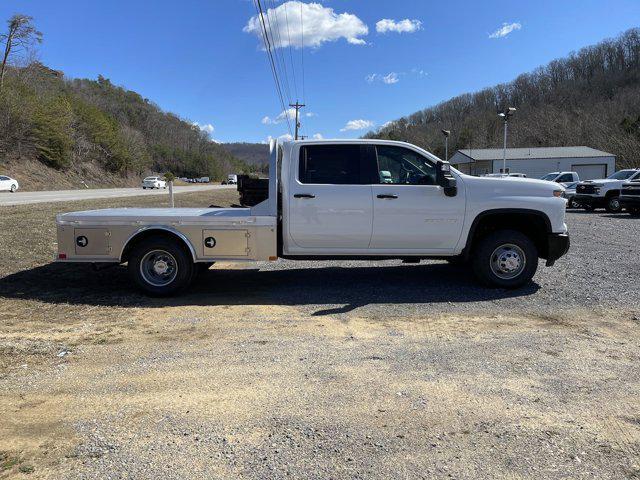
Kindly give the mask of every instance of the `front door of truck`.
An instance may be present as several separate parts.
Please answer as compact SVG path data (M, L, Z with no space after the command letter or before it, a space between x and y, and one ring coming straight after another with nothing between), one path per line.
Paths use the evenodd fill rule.
M450 253L458 242L463 226L465 210L464 189L454 197L446 197L442 188L436 184L436 164L418 152L401 146L377 145L376 151L379 182L373 186L373 230L370 248L374 250L379 249L392 250L396 253L408 252L441 253Z
M295 245L301 248L314 250L312 253L329 252L333 249L340 250L363 250L368 248L371 237L373 216L372 205L372 187L366 173L366 153L370 147L356 144L312 144L301 146L297 166L291 165L295 175L290 175L288 232Z

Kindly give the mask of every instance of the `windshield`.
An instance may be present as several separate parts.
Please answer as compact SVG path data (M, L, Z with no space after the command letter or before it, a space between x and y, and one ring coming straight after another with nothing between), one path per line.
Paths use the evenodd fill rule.
M621 170L606 178L610 179L619 180L624 180L628 179L636 173L638 172L634 170Z
M154 177L148 177L143 180L147 181L154 181L158 178Z
M555 173L549 173L541 178L541 180L554 181L557 176L559 174Z
M573 182L568 184L567 183L566 189L575 189L578 182Z

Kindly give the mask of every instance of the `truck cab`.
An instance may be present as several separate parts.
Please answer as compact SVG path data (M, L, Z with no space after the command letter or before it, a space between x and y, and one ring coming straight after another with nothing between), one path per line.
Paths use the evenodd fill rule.
M296 260L398 259L410 263L432 258L468 263L482 283L493 287L516 288L531 280L541 257L550 266L569 249L562 186L544 181L522 178L477 178L460 173L427 151L408 143L369 139L365 140L308 140L271 144L269 173L264 200L250 207L195 209L116 209L58 215L58 261L71 261L127 263L133 280L144 291L153 295L169 295L187 287L198 270L197 264L209 265L216 261L272 261L282 258Z

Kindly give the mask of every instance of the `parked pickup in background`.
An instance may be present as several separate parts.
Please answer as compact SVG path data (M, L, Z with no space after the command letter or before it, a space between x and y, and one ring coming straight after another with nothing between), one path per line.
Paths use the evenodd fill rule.
M271 144L267 198L250 208L122 208L61 214L57 216L58 262L127 263L131 278L145 293L158 296L170 295L187 287L200 270L217 261L274 261L280 258L295 260L367 260L398 259L411 264L430 258L454 260L458 263L469 262L480 282L493 287L514 288L528 283L536 271L540 257L550 266L568 251L569 245L562 186L539 180L520 178L479 178L465 175L421 148L402 142L363 139L338 141L306 140Z
M569 184L575 182L579 182L580 180L579 176L577 172L552 172L547 174L540 179L544 180L563 184L565 187Z
M620 194L622 185L627 181L632 181L640 179L640 169L627 169L618 171L605 179L590 180L578 183L576 190L575 201L581 205L584 209L590 211L596 208L604 208L611 213L617 213L622 210L622 206L620 202Z
M640 216L640 177L636 176L635 180L624 182L622 185L619 198L621 206L630 214L634 216Z

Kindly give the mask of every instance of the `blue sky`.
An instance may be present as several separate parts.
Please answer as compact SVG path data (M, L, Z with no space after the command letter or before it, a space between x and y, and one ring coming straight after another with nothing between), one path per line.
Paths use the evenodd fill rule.
M575 50L640 25L640 0L488 1L328 0L304 3L302 10L305 33L305 101L303 134L335 138L356 137L377 126L456 95L506 81ZM99 74L156 102L162 108L199 124L213 126L211 138L221 141L260 141L287 133L274 85L260 38L251 31L250 19L256 14L252 0L157 0L153 2L138 0L83 1L77 0L22 0L2 3L0 10L2 20L17 12L33 16L45 39L39 53L43 62L71 77L96 78ZM294 35L300 27L300 4L289 2L286 11L278 0L262 0L263 6L279 7L277 19L286 13L294 47L280 49L289 63L292 54L300 97L302 101L300 35ZM292 69L287 63L291 96L295 100ZM279 22L282 43L287 43L285 22Z

